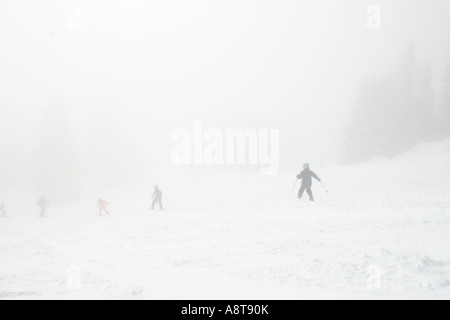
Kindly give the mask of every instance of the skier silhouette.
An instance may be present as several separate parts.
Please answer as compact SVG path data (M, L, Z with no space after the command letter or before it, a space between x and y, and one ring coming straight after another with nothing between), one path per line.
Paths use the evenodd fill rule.
M1 206L0 204L0 209L1 217L6 217L6 206L4 202L2 202Z
M41 197L38 201L37 204L41 209L40 213L40 217L45 217L46 215L46 210L49 205L49 203L46 199L45 197Z
M106 206L110 204L107 201L100 199L99 198L98 203L99 215L102 216L102 212L104 212L108 215L110 215L110 214L107 209Z
M163 208L162 199L162 195L163 195L161 191L158 186L155 186L154 192L152 198L153 200L151 210L155 210L155 209L156 204L158 204L161 210L165 210Z
M299 174L297 176L298 179L302 180L302 183L300 189L298 193L298 198L301 199L303 195L305 190L306 190L307 194L309 195L310 201L314 202L314 197L311 189L312 185L312 178L316 179L317 181L321 182L321 180L314 172L310 170L310 167L308 163L305 163L303 167L304 170Z

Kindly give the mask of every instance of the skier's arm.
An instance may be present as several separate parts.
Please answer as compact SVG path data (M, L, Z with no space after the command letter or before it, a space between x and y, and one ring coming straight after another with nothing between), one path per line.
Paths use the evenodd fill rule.
M313 172L311 172L312 177L316 179L317 181L321 182L321 179Z
M300 180L303 179L303 172L302 172L296 176L298 180L299 178Z

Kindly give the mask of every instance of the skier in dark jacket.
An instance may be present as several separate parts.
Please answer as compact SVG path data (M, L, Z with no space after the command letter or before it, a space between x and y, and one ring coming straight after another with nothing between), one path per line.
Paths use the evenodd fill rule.
M298 198L301 199L305 190L308 194L310 199L310 201L314 201L314 197L311 189L312 185L312 178L316 179L317 181L321 182L321 180L314 172L310 170L310 167L308 163L307 163L303 165L304 170L296 177L302 181L301 187L298 193Z
M162 195L163 195L161 190L160 190L158 186L155 186L154 192L152 198L153 200L151 210L154 210L156 205L157 204L158 204L161 210L165 210L163 208L162 199Z

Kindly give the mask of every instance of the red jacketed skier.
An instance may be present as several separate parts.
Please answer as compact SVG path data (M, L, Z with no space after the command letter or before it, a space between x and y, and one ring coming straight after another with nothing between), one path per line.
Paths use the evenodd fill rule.
M104 212L108 215L110 215L110 214L107 209L106 206L110 205L109 204L107 201L100 199L99 198L98 203L99 215L102 216L102 212Z
M298 179L302 180L302 183L300 189L298 193L298 198L301 199L305 190L308 194L310 199L310 201L314 201L314 197L311 189L312 185L312 178L316 179L317 181L321 182L321 180L314 172L310 170L310 167L308 163L305 163L303 167L304 170L298 175L297 176Z

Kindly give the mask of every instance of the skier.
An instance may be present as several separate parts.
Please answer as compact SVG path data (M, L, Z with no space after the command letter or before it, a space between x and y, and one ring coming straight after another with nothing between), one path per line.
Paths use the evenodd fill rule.
M107 201L100 199L99 198L98 203L99 215L102 216L102 212L104 212L108 215L110 215L110 214L107 209L106 206L110 204Z
M49 205L49 202L47 201L45 197L41 197L38 201L37 204L41 209L40 213L40 217L45 217L46 210Z
M162 199L162 195L163 195L161 191L158 186L155 186L154 192L152 198L153 200L151 210L155 210L155 209L156 204L158 204L161 210L165 210L163 208Z
M1 206L0 204L0 209L1 217L4 217L2 218L6 217L6 206L4 202L2 202Z
M303 169L304 169L301 173L297 175L297 179L303 180L300 189L298 193L298 198L301 199L305 190L308 194L310 199L310 201L314 202L314 197L311 189L312 183L312 178L316 179L317 181L321 182L321 180L314 172L310 170L310 167L308 163L303 164Z

